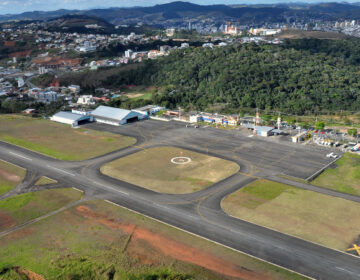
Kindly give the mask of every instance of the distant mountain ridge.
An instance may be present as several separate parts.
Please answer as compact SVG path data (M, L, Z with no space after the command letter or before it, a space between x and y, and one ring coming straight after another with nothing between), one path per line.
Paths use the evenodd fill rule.
M253 5L199 5L188 2L177 1L169 3L147 7L117 8L96 9L84 10L60 10L47 12L41 11L27 12L15 15L0 15L0 22L15 20L46 20L71 14L76 15L82 15L95 16L103 19L112 24L120 24L141 22L148 24L162 25L164 23L174 22L182 20L195 19L203 19L212 18L220 21L231 20L245 24L272 22L286 22L289 18L298 19L305 18L329 20L354 19L360 19L360 3L355 3L333 2L316 4L296 3L288 3Z

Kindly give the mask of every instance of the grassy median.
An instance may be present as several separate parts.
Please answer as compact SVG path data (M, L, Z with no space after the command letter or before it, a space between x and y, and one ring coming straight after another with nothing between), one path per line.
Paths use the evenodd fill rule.
M76 190L71 188L67 188L65 189L59 189L47 190L23 194L9 198L0 201L0 231L2 231L9 228L23 223L60 208L72 202L79 200L82 196L82 192Z
M105 165L100 169L104 174L157 192L174 194L189 193L203 189L232 175L239 171L239 167L236 163L218 158L183 149L171 147L157 147L140 151L127 157L121 158ZM170 161L177 157L188 158L192 161L184 164L176 164Z
M26 170L22 168L4 161L0 160L0 195L9 191L16 187L16 186L22 182L26 174Z
M61 160L84 160L105 154L132 145L137 141L133 138L105 132L92 130L84 128L73 129L68 125L62 124L41 119L33 118L17 115L2 115L0 118L0 140L29 149Z
M222 208L231 215L284 233L292 235L333 248L341 250L345 250L353 241L357 239L360 233L360 204L350 201L296 188L275 182L263 180L258 180L248 185L236 192L230 195L222 201Z
M57 183L57 181L48 177L44 176L42 176L35 184L35 186L39 186L44 185L53 184Z
M327 169L319 176L315 180L311 182L311 184L326 188L332 189L337 191L356 195L360 195L360 156L353 154L345 153L343 157L336 162L337 168L333 169Z
M305 279L301 276L189 234L103 201L88 201L10 234L0 239L0 274L2 270L5 279L15 279L18 271L32 272L49 280L54 279L114 279L118 280L169 279L185 280L196 279L208 280L229 279L276 279L280 280L291 279Z

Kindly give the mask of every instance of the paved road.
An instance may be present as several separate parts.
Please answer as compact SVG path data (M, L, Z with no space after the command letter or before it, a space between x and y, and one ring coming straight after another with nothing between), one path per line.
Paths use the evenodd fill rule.
M16 192L31 190L31 182L38 176L45 175L58 181L59 185L78 188L85 191L87 197L106 199L149 216L233 248L317 279L360 279L360 258L327 248L253 224L229 216L221 210L220 203L222 198L246 185L258 177L271 177L279 173L306 178L329 163L323 152L298 146L265 141L256 137L250 138L242 131L229 132L212 129L186 129L183 124L146 121L122 127L114 127L92 124L89 127L137 137L138 142L134 146L83 162L62 162L0 141L0 158L21 166L30 170L26 182ZM211 154L219 157L233 160L240 165L241 172L204 190L190 194L178 195L162 194L141 188L125 182L102 175L99 171L101 165L111 160L136 152L140 149L153 147L159 145L171 145Z
M299 188L316 192L323 194L341 198L348 200L349 200L360 203L360 196L353 195L336 191L334 190L323 188L309 184L304 183L290 180L285 178L277 177L274 176L267 179L274 181L285 184L293 186Z

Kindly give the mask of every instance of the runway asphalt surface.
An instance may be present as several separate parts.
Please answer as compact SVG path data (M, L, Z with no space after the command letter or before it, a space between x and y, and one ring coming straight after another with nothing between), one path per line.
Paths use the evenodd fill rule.
M228 131L212 128L187 128L181 123L147 120L122 127L114 127L95 123L87 125L87 127L135 137L138 141L135 145L100 157L80 162L68 162L56 160L25 149L2 142L0 142L0 158L27 169L28 173L23 183L9 194L12 195L23 192L32 191L31 186L39 176L45 175L59 181L55 186L75 187L84 191L86 197L105 199L177 227L262 259L317 279L360 279L360 258L318 245L231 217L222 211L220 203L223 198L258 178L273 178L280 173L306 179L332 161L325 157L326 152L298 145L265 140L259 137L249 137L245 131ZM235 161L240 165L240 172L201 191L182 195L160 194L101 174L99 168L107 162L136 152L142 149L161 145L176 146L213 155L218 157ZM344 199L352 198L344 195Z

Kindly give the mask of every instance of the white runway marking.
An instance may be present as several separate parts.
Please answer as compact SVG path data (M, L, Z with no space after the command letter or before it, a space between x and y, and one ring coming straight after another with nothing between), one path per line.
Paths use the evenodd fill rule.
M23 158L27 160L31 161L33 160L29 158L18 154L17 153L9 152L9 153L21 158Z
M47 166L47 167L51 168L60 172L73 176L75 176L75 174L69 172L55 167L48 165Z
M351 271L340 267L336 267L337 270L343 271L348 273L351 274L355 275L360 276L360 274L357 274Z
M106 188L111 190L122 194L125 195L129 196L129 193L124 192L117 189L109 186L103 185L94 181L91 183L93 183L103 188Z

